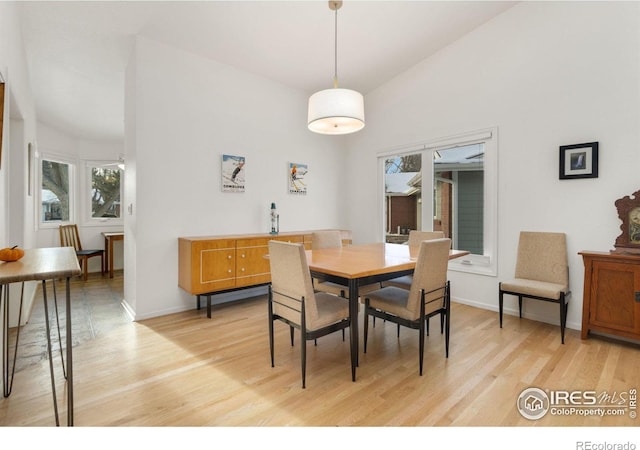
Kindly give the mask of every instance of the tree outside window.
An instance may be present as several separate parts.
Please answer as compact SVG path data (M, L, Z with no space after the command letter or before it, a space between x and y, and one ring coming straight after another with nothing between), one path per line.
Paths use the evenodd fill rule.
M69 221L71 216L70 211L70 179L71 165L67 163L43 159L42 166L41 213L41 219L43 223L59 221Z
M91 218L121 218L121 171L118 167L90 167L91 181Z

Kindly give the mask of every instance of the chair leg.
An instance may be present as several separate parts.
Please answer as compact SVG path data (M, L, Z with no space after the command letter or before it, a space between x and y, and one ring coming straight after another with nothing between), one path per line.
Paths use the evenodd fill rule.
M503 292L499 286L499 318L500 328L502 328L503 324Z
M88 277L88 260L87 258L83 258L83 280L86 281L87 281Z
M398 339L400 335L400 326L401 325L397 324L397 335Z
M519 317L521 320L522 316L522 310L523 298L520 294L518 297L519 311Z
M446 287L446 292L445 296L446 300L445 311L446 316L445 321L445 350L446 358L448 358L449 354L450 330L451 303L450 290L450 283L448 280Z
M369 322L368 318L369 314L368 315L369 300L365 298L364 313L364 320L363 327L364 325L363 334L363 352L366 353L367 348L368 328ZM375 326L375 316L373 319Z
M269 329L269 341L270 349L271 367L274 367L274 324L273 313L272 296L271 289L269 289L268 311Z
M564 339L566 323L566 319L568 307L568 305L565 301L565 295L563 291L560 295L560 315L561 337L561 343L564 344Z
M292 326L290 326L290 339L291 345L293 348L294 344L294 327Z
M304 330L302 331L301 342L301 361L302 381L302 389L306 388L306 334Z
M423 373L424 352L425 342L425 325L424 321L421 321L419 332L419 373L421 377Z

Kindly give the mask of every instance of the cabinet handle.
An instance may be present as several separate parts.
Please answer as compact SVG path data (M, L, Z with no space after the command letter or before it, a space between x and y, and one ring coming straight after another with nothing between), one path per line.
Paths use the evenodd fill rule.
M640 291L636 291L635 294L635 300L636 302L640 303Z
M245 258L245 254L242 254L241 257L244 258Z
M232 270L230 269L229 268L228 273L232 273Z
M230 255L228 255L228 259L232 259L232 256Z
M245 268L242 268L241 271L244 272L245 270Z

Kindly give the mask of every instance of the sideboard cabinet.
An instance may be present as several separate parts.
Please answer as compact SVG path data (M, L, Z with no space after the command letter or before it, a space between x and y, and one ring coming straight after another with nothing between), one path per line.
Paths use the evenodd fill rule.
M617 253L584 251L579 253L583 258L585 268L582 328L581 337L585 340L591 330L608 334L620 336L640 341L640 255Z
M192 295L197 295L217 293L270 283L270 269L269 262L266 256L268 252L268 241L274 240L303 243L306 249L311 249L312 235L313 231L279 233L277 235L263 234L185 237L178 237L179 252L178 283L181 288ZM341 230L344 245L351 243L351 235L349 231Z

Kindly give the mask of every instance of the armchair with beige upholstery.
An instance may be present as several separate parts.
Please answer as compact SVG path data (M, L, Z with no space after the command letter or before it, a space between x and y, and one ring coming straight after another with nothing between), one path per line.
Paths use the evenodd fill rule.
M419 329L419 372L422 376L423 369L426 320L431 317L440 313L445 319L445 354L448 359L450 328L450 284L447 278L447 273L451 240L447 239L423 240L420 245L412 282L410 290L393 286L388 286L364 295L364 352L367 352L368 324L369 315L376 317L413 329Z
M546 301L559 304L560 314L561 341L564 345L564 339L568 306L568 299L571 293L569 289L569 273L565 234L552 232L537 232L521 231L519 239L514 280L499 282L499 316L501 329L503 324L503 301L504 294L510 294L518 297L519 317L522 318L522 306L523 298Z
M279 320L290 326L291 345L294 346L294 329L299 329L301 333L301 355L302 387L306 388L306 340L313 340L350 326L349 305L348 300L337 295L321 292L315 292L312 283L309 269L303 244L277 241L269 241L269 258L271 274L271 283L269 287L268 310L270 352L271 360L271 366L274 367L274 321Z

